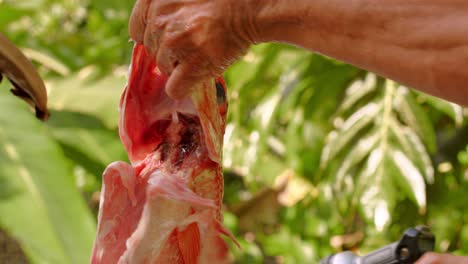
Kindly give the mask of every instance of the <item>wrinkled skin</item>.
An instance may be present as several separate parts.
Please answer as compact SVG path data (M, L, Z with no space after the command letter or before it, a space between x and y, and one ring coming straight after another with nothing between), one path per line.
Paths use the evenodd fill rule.
M167 88L169 96L179 98L188 95L191 88L202 79L219 75L253 43L270 42L280 42L287 43L343 61L394 80L406 86L468 106L468 73L465 69L468 61L468 2L461 0L394 0L386 1L364 0L273 0L139 0L135 6L130 25L130 35L138 42L150 48L161 65L161 70L170 76Z
M160 70L167 75L170 75L166 88L169 95L175 98L181 98L187 95L195 85L208 77L220 76L228 66L245 53L252 41L244 32L241 21L237 21L237 17L231 16L236 13L229 9L234 8L239 9L240 1L233 5L233 1L227 0L160 0L156 1L138 0L134 8L130 22L130 34L133 39L149 48L159 65Z

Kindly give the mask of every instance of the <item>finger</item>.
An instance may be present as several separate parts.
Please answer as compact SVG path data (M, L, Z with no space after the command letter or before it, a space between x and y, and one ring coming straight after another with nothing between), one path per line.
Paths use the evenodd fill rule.
M166 85L166 93L174 99L181 99L188 96L191 92L192 88L199 82L203 79L201 76L193 75L195 67L194 65L186 61L178 65L177 65L170 76Z
M168 24L168 17L161 15L160 11L164 1L153 1L151 5L148 7L147 16L147 25L144 34L144 41L143 39L144 44L147 48L152 56L156 59L157 53L159 49L161 42L161 38L164 36L167 24Z
M132 39L137 42L142 43L144 38L144 33L146 28L147 20L147 11L151 2L152 1L146 0L138 0L134 6L130 19L129 24L129 33Z
M145 46L148 50L151 56L156 59L157 52L159 48L159 43L162 36L163 32L158 30L152 30L153 26L149 25L150 26L147 26L144 34L144 38L143 42Z
M178 63L177 59L171 50L166 47L163 44L163 46L159 48L156 59L156 61L161 72L168 76L171 75L172 72Z
M157 52L156 61L159 65L159 69L165 74L169 76L172 72L179 62L179 59L184 59L186 54L191 51L186 47L190 47L189 43L185 44L181 36L184 36L184 32L180 30L183 26L182 23L174 22L167 25L165 29L163 38L159 38L158 43L158 48Z

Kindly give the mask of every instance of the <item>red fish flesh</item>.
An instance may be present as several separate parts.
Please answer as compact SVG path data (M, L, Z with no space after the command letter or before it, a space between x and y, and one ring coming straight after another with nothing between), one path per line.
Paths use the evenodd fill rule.
M222 236L234 237L222 225L221 209L223 192L223 180L221 163L221 156L227 106L225 85L222 79L206 81L195 87L187 99L177 101L170 98L165 92L165 85L167 77L160 73L156 64L143 45L136 44L134 51L128 84L121 98L119 132L121 140L129 156L131 163L117 162L110 165L104 172L98 220L98 232L93 251L91 263L95 264L104 263L171 263L178 264L213 263L229 263L228 247Z

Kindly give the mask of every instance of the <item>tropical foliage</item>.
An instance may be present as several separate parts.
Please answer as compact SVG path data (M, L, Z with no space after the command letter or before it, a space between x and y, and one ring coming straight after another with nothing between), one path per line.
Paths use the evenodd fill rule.
M226 72L230 98L229 122L225 138L225 221L242 245L241 249L232 247L237 263L317 263L319 258L341 250L354 250L365 253L398 239L406 228L420 224L430 225L437 238L437 251L468 254L468 204L464 198L468 193L468 132L467 111L459 106L428 96L348 65L292 47L276 44L263 44L252 48L248 54ZM0 86L0 248L0 263L87 263L94 236L101 178L104 168L113 161L127 159L117 135L118 103L124 85L132 47L126 30L129 13L134 1L128 0L101 1L79 0L0 0L0 29L35 62L48 87L52 117L46 124L36 121L27 105L8 94L8 82Z

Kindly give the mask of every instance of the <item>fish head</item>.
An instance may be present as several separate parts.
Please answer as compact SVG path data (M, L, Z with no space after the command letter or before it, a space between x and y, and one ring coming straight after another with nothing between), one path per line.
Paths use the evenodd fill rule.
M222 148L222 139L225 127L228 104L226 86L224 81L221 77L208 79L198 83L184 99L176 100L167 95L165 88L168 78L157 68L157 63L142 44L136 44L129 76L129 80L121 99L120 106L121 116L119 130L120 137L129 155L130 161L134 164L140 163L167 142L173 147L185 139L182 134L189 130L200 130L200 140L210 159L220 164ZM166 134L173 133L173 137Z

